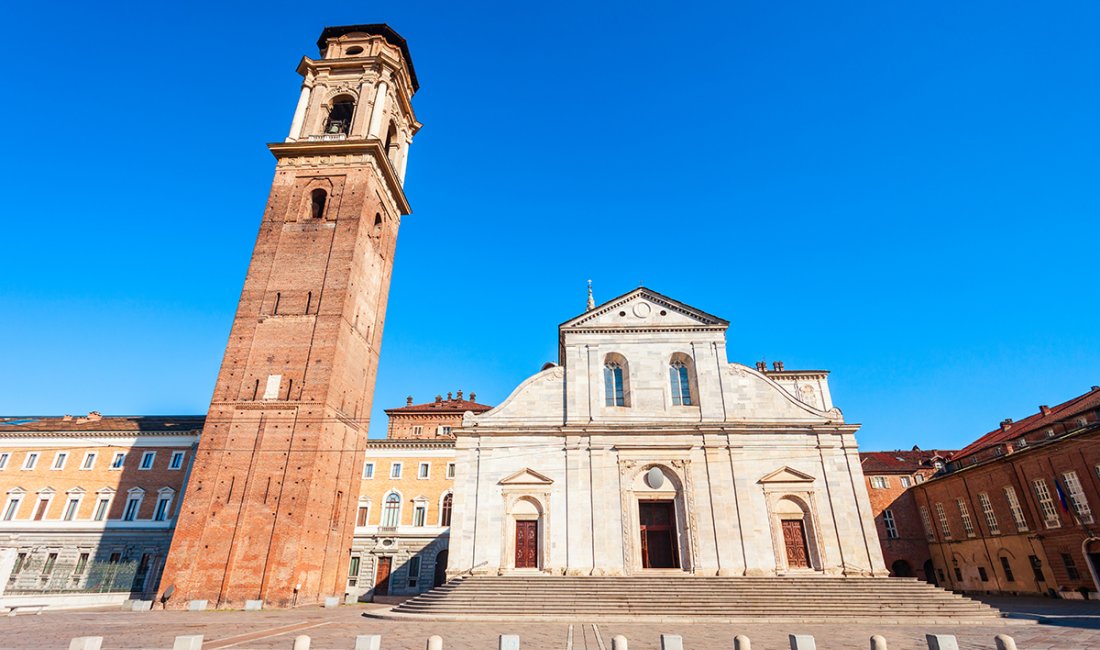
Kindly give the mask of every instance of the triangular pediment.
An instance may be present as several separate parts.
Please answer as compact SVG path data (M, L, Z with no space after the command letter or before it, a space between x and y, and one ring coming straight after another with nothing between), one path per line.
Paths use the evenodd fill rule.
M604 303L560 325L561 330L647 328L728 328L727 321L646 288L639 288Z
M501 485L549 485L553 483L552 479L545 476L528 468L526 468L503 479L498 483Z
M811 483L815 480L814 477L789 467L785 466L768 474L757 481L762 484L771 483Z

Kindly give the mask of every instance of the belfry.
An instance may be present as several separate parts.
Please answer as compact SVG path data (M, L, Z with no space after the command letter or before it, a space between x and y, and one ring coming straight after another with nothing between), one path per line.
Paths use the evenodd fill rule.
M160 586L168 607L182 607L192 600L207 600L211 606L240 607L253 600L280 607L344 594L359 486L395 247L401 217L411 212L402 188L409 146L419 126L410 101L419 86L405 40L385 24L326 27L319 40L320 59L303 58L297 70L305 78L287 141L268 145L277 161L274 181L264 214Z

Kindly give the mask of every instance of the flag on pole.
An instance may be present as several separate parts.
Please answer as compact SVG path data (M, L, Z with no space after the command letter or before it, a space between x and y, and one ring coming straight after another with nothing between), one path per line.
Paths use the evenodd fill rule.
M1066 495L1057 477L1054 478L1054 483L1059 501L1064 512L1069 512L1070 510Z

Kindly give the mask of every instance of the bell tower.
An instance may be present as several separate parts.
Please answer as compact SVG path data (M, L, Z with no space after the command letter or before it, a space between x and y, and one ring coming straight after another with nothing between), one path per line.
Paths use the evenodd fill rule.
M207 600L211 607L242 607L247 600L261 600L267 606L287 606L343 595L353 531L359 473L364 453L397 234L401 217L411 212L402 189L409 146L420 125L410 104L418 83L405 40L385 24L325 27L319 40L320 58L303 57L297 71L305 78L287 139L268 146L277 160L273 182L160 585L170 607L185 607L190 600Z

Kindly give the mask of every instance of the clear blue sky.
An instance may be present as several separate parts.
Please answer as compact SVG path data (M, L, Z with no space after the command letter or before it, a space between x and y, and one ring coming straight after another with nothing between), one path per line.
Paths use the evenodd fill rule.
M414 101L424 127L413 143L406 189L415 211L401 226L371 432L384 434L383 408L461 388L492 405L556 354L556 324L583 310L585 279L593 278L598 301L643 284L731 321L727 342L731 361L784 360L788 368L830 368L834 399L850 420L863 423L862 448L958 447L1009 417L1020 417L1100 384L1100 315L1095 264L1100 240L1100 52L1097 3L945 2L500 3L351 3L16 3L0 26L9 64L0 109L6 131L0 171L4 180L0 408L2 414L173 414L206 412L272 176L274 160L263 145L286 137L300 83L294 69L325 25L386 21L408 39L422 86Z

